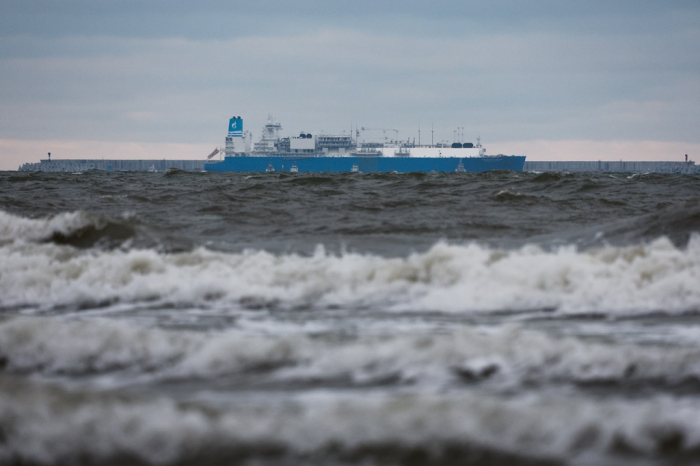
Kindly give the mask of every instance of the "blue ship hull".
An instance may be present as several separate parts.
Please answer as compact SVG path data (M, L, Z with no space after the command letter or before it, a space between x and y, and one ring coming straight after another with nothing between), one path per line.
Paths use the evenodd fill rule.
M525 156L504 156L470 157L461 158L451 157L349 157L342 156L336 157L319 156L309 157L257 156L241 156L239 157L226 157L223 161L205 164L205 170L211 172L266 172L270 166L276 171L290 172L294 165L299 172L321 173L326 172L351 172L355 164L362 173L379 172L454 172L458 171L473 172L481 172L495 170L523 171Z

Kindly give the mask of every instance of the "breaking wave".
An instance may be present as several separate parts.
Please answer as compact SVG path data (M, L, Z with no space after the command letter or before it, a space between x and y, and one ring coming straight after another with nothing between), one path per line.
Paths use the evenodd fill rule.
M129 214L124 214L123 218L118 221L109 220L103 217L80 211L59 214L48 218L40 219L31 219L15 216L0 210L0 246L11 244L18 241L33 242L50 242L84 248L92 247L97 245L112 246L118 245L131 238L135 235L135 229L129 222Z
M392 465L463 464L469 459L468 464L554 464L573 461L586 464L618 464L651 457L666 463L696 458L700 447L700 411L695 401L664 398L649 400L611 400L595 402L578 398L558 396L524 396L507 399L472 393L433 395L391 395L372 393L335 395L319 392L295 396L281 404L255 398L214 410L161 398L140 401L122 397L96 396L92 399L51 387L33 386L4 379L0 383L5 396L0 397L0 419L5 437L0 445L0 459L3 463L32 464L347 464Z
M235 375L263 378L268 382L323 383L342 381L350 385L424 385L442 387L466 384L482 384L494 389L509 389L526 386L568 384L583 386L594 384L643 384L662 387L686 385L697 386L700 382L700 348L659 347L630 344L613 345L572 338L558 338L516 326L496 328L465 328L437 335L395 334L367 335L348 340L326 339L311 334L258 335L236 330L209 333L146 328L108 320L74 321L45 317L13 319L0 324L0 358L6 372L40 374L47 376L69 376L121 374L117 384L129 384L139 380L207 378Z
M42 241L56 236L73 237L87 226L100 222L82 213L66 214L46 220L13 219L3 222L4 214L0 213L0 233L4 246L0 247L0 308L53 307L57 306L82 308L115 303L160 302L171 304L221 305L243 307L368 307L402 311L477 312L547 310L563 313L635 314L653 312L678 313L700 311L700 236L693 234L686 247L680 248L664 237L647 244L620 247L606 246L581 252L571 245L547 251L531 244L511 251L474 243L462 245L439 242L425 252L394 258L359 253L329 254L320 245L313 255L275 254L260 250L226 253L199 248L183 253L169 253L148 249L76 249L51 242L39 244L24 241L31 239ZM10 242L10 237L24 240Z

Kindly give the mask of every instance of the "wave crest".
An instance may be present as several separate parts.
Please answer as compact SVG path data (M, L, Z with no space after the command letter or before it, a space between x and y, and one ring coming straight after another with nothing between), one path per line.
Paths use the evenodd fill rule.
M285 403L272 403L269 397L247 400L245 405L230 405L214 410L163 398L144 400L111 396L88 397L52 387L32 386L0 378L0 419L5 437L0 445L0 461L15 464L123 464L126 458L129 464L417 464L449 464L474 458L478 464L559 464L573 461L585 464L620 464L648 460L668 464L696 462L700 448L699 410L695 401L666 398L636 401L614 399L597 402L569 396L539 396L500 398L482 394L405 395L391 396L373 393L330 396L318 393L292 397Z
M695 385L700 379L700 348L656 347L629 344L617 345L598 343L572 338L558 338L516 326L508 326L496 329L466 328L438 335L397 334L368 335L345 341L301 334L273 335L250 334L240 330L212 333L143 328L107 320L69 321L57 318L18 318L0 324L0 358L8 372L52 375L96 375L123 372L120 383L129 383L130 376L169 379L207 378L238 374L257 380L318 383L342 380L349 384L417 384L442 387L458 384L487 384L493 388L559 384L653 384L664 386Z
M406 311L474 312L553 310L563 313L610 313L687 312L700 310L700 236L694 235L685 249L677 248L666 238L635 246L602 248L579 251L574 247L563 247L550 251L529 245L516 250L503 250L475 244L455 245L439 242L425 253L415 253L403 258L387 258L370 254L348 253L338 256L326 253L321 246L312 257L250 250L239 253L214 252L201 248L182 253L166 253L153 250L74 250L51 244L37 245L13 244L0 248L0 307L90 307L107 303L160 301L171 304L221 305L243 307L324 307L328 306L361 307ZM45 232L55 231L40 220ZM82 226L81 216L76 216L76 223Z
M41 219L31 219L15 216L0 210L0 247L19 241L32 242L49 242L86 248L101 244L112 246L120 244L135 235L135 228L124 219L120 221L114 221L82 211L69 212Z

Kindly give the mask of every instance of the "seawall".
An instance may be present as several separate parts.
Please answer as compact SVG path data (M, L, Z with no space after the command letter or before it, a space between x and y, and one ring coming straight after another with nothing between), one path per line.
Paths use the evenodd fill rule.
M38 163L27 163L19 167L19 171L65 172L82 172L90 170L119 171L150 171L163 172L170 168L174 168L186 171L204 171L205 160L168 160L164 159L156 160L79 159L55 159L53 160L43 159Z
M700 167L696 166L693 161L685 162L619 161L525 161L524 171L553 172L615 172L638 173L700 173Z
M19 167L19 171L68 172L83 172L89 170L122 171L150 171L163 172L170 168L176 168L181 170L201 172L205 169L206 160L133 160L101 159L57 159L53 160L43 159L38 163L27 163ZM638 173L700 173L700 167L693 162L669 162L629 161L525 161L524 171L552 172L615 172Z

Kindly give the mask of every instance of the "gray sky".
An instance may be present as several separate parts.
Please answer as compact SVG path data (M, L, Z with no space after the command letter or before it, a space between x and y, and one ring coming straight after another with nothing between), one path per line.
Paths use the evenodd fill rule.
M283 0L233 1L139 1L0 0L0 169L16 169L21 162L36 162L50 150L56 158L100 157L201 158L223 142L229 116L241 115L257 140L268 113L275 115L289 135L301 131L349 132L351 125L398 129L400 138L417 137L420 123L422 142L429 142L431 123L435 129L435 140L452 140L454 129L463 127L469 141L480 135L489 152L526 154L531 159L680 159L685 152L700 163L700 2L695 1L471 1ZM365 133L365 139L381 139L381 132Z

